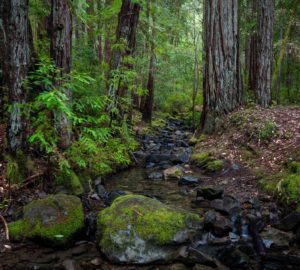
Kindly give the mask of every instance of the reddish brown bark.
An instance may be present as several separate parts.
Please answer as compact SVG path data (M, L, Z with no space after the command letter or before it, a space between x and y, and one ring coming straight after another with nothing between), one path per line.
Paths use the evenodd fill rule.
M119 70L123 67L129 69L133 67L129 64L124 62L124 57L133 55L135 49L136 37L136 33L139 17L140 10L140 6L136 3L130 0L123 0L120 12L118 16L118 25L116 33L116 44L123 44L125 49L118 49L114 50L110 63L110 67L111 73L116 72L114 71ZM117 82L110 82L108 94L112 102L113 106L116 106L118 102L118 98L127 96L127 85L121 79ZM113 78L113 74L111 74L111 79Z
M51 38L50 53L53 60L56 65L60 71L60 78L64 77L71 72L72 58L72 20L71 11L69 5L69 0L52 0L50 20L51 30ZM56 127L59 133L60 145L62 148L66 148L70 145L71 141L71 124L67 117L64 113L58 113L56 116ZM72 98L70 89L64 89L69 103ZM57 83L59 87L62 83L58 81Z
M263 107L267 107L271 105L272 74L272 68L273 46L273 32L274 10L274 0L259 0L258 3L259 16L258 39L257 62L256 89L256 97L257 103Z
M201 122L202 130L207 133L211 133L217 128L222 116L234 110L241 104L242 98L242 88L240 70L239 47L238 18L238 0L232 0L225 1L221 0L206 0L205 5L205 32L204 36L205 48L204 89L204 105Z

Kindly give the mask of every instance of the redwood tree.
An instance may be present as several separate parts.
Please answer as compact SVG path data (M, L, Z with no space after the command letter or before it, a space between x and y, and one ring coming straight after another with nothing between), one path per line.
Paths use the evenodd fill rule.
M155 74L156 66L155 45L155 41L156 37L155 30L155 17L153 13L152 11L151 13L151 7L152 1L149 0L147 3L147 13L149 24L150 39L149 41L150 45L149 58L149 68L148 72L147 91L148 91L146 95L143 100L141 111L142 113L142 117L143 121L147 122L151 122L152 118L153 105L154 99L154 92ZM151 20L152 18L152 24L151 22L150 18Z
M271 105L272 74L272 68L273 46L273 31L274 9L274 0L259 0L258 3L258 9L259 15L258 24L258 38L257 63L256 86L256 95L257 103L263 107L267 107Z
M60 71L59 76L62 78L66 76L71 72L72 56L72 19L71 12L69 4L69 0L52 0L51 8L50 23L50 32L51 36L50 50L50 54L56 65ZM55 120L57 129L59 134L60 143L60 147L65 148L69 146L71 142L71 124L67 117L64 113L58 113ZM71 102L72 98L71 92L69 89L65 89L65 93L68 99L68 102ZM60 80L56 81L58 88L62 83Z
M240 105L242 100L242 88L240 70L239 47L238 20L238 0L205 0L205 6L204 27L205 31L204 35L205 49L204 85L204 105L201 120L201 125L203 132L210 133L214 131L217 127L220 119L223 115L232 111Z
M2 3L1 11L2 25L3 29L0 30L4 32L2 36L3 40L1 43L1 51L4 52L2 60L4 87L8 93L9 105L11 106L7 128L8 145L12 153L14 153L20 149L24 149L26 144L27 127L27 123L22 115L22 105L26 104L27 97L27 93L23 83L27 76L31 63L31 54L30 50L32 46L32 39L28 17L28 0L8 0Z
M110 79L113 79L113 72L118 71L123 67L130 69L133 67L123 61L125 56L132 56L135 49L136 41L136 34L139 17L140 9L140 5L130 0L123 0L122 3L121 9L118 16L118 24L116 34L116 44L120 44L124 45L124 48L115 49L113 53L111 58L110 65L111 74ZM127 94L127 87L120 77L119 81L112 80L109 85L109 96L113 102L111 104L116 107L117 103L118 97L125 97Z

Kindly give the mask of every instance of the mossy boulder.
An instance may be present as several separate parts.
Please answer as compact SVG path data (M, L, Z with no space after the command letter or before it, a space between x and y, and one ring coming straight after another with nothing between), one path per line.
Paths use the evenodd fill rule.
M97 240L101 250L113 263L140 264L144 264L156 262L168 262L172 261L176 258L178 248L189 241L202 227L201 219L198 215L180 210L173 209L154 199L139 195L126 195L116 199L110 207L100 212L97 221Z
M28 239L36 240L45 244L53 246L58 246L67 244L73 237L77 233L83 229L84 225L84 214L82 205L80 200L78 197L62 194L52 195L40 200L33 201L23 208L23 218L8 225L11 239L16 241L20 241L27 238Z
M224 166L224 161L215 159L210 152L203 152L201 153L194 153L191 157L191 163L202 169L203 169L207 172L216 172L222 170Z
M191 163L201 168L204 168L207 164L208 162L213 161L213 158L211 153L207 152L203 152L199 153L195 153L191 156L191 160L190 158Z
M216 160L208 162L206 167L206 171L211 172L216 172L222 170L224 166L224 162L221 160Z

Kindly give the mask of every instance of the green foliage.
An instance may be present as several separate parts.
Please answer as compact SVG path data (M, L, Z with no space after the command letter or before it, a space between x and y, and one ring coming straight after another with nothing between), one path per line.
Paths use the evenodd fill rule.
M266 121L260 130L259 133L259 138L264 141L268 141L272 139L276 134L277 129L278 129L277 125L273 122L271 121Z
M73 193L78 195L83 193L83 189L76 172L86 172L93 176L103 175L111 172L119 167L127 166L131 161L129 154L137 145L125 121L117 125L109 126L109 122L110 118L105 111L107 104L107 98L95 90L97 82L88 75L77 72L73 72L71 77L62 78L58 76L58 71L49 59L45 58L39 65L38 69L30 75L29 79L32 83L27 85L41 86L45 90L36 96L26 114L31 118L31 124L34 132L29 138L29 142L40 151L53 156L54 166L56 169L55 177L58 184L62 184L69 188ZM58 135L55 119L58 114L64 114L72 124L74 140L71 146L62 153L58 146ZM65 93L65 89L71 90L73 94L73 101L71 105ZM55 81L53 81L53 74L56 74Z

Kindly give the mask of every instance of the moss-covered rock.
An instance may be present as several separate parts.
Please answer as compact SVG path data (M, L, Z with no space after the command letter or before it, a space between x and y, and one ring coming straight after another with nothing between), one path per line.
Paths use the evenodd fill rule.
M165 170L164 171L163 173L165 181L166 180L178 180L183 176L183 172L181 168L177 166L174 166Z
M221 160L216 160L208 162L206 167L206 171L211 172L216 172L222 170L224 166L224 162Z
M179 210L173 209L154 199L138 195L126 195L116 199L110 207L100 212L98 216L97 225L97 241L103 253L112 261L116 263L129 263L141 264L162 261L164 262L173 260L177 250L180 245L189 241L190 237L194 236L197 231L201 228L201 219L198 215Z
M9 231L12 240L19 241L26 238L40 241L46 244L53 245L63 245L69 242L76 233L83 229L84 225L84 217L83 208L80 200L78 197L61 194L48 196L44 199L34 201L30 203L23 208L23 218L13 223L9 224Z
M200 168L205 170L207 172L216 172L222 170L224 166L224 161L215 159L210 152L202 152L200 153L195 153L192 155L190 160L192 164L193 164Z
M199 153L195 153L191 156L191 160L190 158L191 163L201 168L204 168L207 164L208 162L213 161L213 158L211 153L207 152L203 152Z

